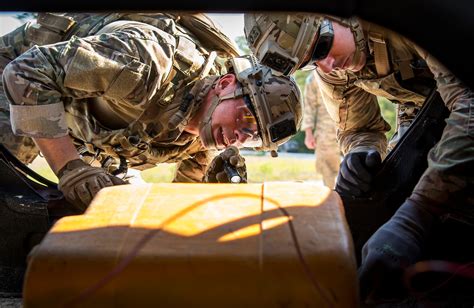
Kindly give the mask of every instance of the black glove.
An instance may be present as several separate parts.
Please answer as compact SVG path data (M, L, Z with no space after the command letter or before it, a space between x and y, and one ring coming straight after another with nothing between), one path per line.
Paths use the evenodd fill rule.
M239 154L239 150L234 146L230 146L213 159L207 170L204 178L204 182L213 183L230 183L232 175L228 173L232 172L236 175L240 176L240 183L247 183L247 174L246 170L245 159Z
M439 219L426 207L407 199L397 211L391 219L377 230L371 237L364 246L362 250L362 262L358 271L360 287L361 300L370 303L378 303L390 301L399 300L406 296L406 291L403 281L403 274L405 269L419 260L422 255L424 246L432 231L435 224Z
M127 184L127 182L119 178L109 174L103 169L99 167L94 167L87 164L80 159L76 159L68 162L58 173L59 181L58 188L63 193L66 200L80 210L85 211L89 204L100 189L109 186Z
M379 153L374 150L368 150L370 151L348 153L341 162L340 169L336 182L335 190L341 195L348 196L352 195L353 196L359 197L368 192L371 188L373 177L375 173L381 165L381 158Z

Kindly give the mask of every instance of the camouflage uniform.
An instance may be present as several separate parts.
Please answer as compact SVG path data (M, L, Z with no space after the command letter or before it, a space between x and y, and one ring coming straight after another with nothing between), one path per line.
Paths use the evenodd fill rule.
M10 121L9 102L4 92L2 79L0 81L0 143L4 144L11 152L16 154L19 159L25 163L31 163L40 152L31 138L27 138L13 134ZM3 71L6 65L12 60L28 48L23 44L24 38L24 29L26 25L23 26L0 38L0 74L3 74Z
M178 162L177 171L174 181L186 182L202 180L205 170L215 153L204 149L198 136L185 132L184 128L217 77L202 78L202 68L206 67L210 75L219 75L224 73L219 57L208 62L209 54L189 30L177 25L173 18L159 14L68 14L80 21L73 31L67 30L67 37L51 39L58 43L33 45L39 29L33 23L29 23L0 39L0 59L5 91L10 101L10 112L13 132L24 137L13 137L6 124L8 108L3 98L0 125L3 143L25 162L31 161L38 152L30 138L55 138L67 135L71 136L80 154L98 159L104 167L126 161L129 167L143 170L164 162ZM62 25L60 20L49 28ZM175 120L179 109L182 117ZM43 35L38 38L47 41L48 37Z
M323 102L314 74L314 72L307 77L304 94L304 101L303 120L301 130L312 129L316 143L315 152L315 160L316 170L322 174L324 184L328 187L333 188L335 184L335 180L339 171L340 159L340 153L338 144L337 144L335 124L330 117Z
M473 128L474 93L430 55L405 38L393 33L386 32L384 38L389 51L391 68L388 74L382 77L377 74L373 53L373 42L368 39L370 53L364 68L358 72L336 70L327 74L318 69L316 76L329 113L338 126L338 139L344 154L357 150L376 149L384 157L387 153L387 142L385 134L390 128L387 122L382 118L376 96L381 96L401 104L422 105L428 92L430 82L434 82L446 105L451 112L441 139L431 150L428 156L429 165L414 190L412 198L416 198L424 204L429 204L452 207L452 213L458 212L460 216L474 221L473 177L471 173L474 157ZM367 39L369 35L367 25L362 24ZM370 32L377 32L376 25L370 25Z

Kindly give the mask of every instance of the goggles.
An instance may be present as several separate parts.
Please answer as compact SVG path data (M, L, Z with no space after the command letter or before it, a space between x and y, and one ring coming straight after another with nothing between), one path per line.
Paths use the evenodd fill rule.
M318 33L318 37L315 43L311 58L308 62L308 64L312 64L316 61L321 60L327 57L332 47L334 38L334 33L333 26L331 21L327 19L323 19L321 23L320 28Z

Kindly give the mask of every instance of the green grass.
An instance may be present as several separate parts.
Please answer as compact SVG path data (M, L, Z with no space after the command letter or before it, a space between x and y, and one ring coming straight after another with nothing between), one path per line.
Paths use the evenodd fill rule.
M248 176L248 181L251 183L257 183L267 181L295 181L318 180L322 177L315 172L314 160L310 159L303 159L282 157L274 158L266 156L246 156L246 161ZM161 164L154 168L143 171L141 175L144 181L151 183L171 182L176 168L176 164Z
M386 121L390 124L391 128L391 130L390 131L386 133L387 139L391 138L395 132L396 128L396 118L397 116L396 105L388 100L388 99L382 97L378 97L378 101L381 109L382 115Z
M321 179L321 175L316 172L314 159L307 159L283 157L273 158L267 156L263 157L250 156L246 157L248 177L249 182L257 183L267 181L296 181L317 180Z
M314 159L307 159L283 157L273 158L266 156L255 156L246 156L246 161L249 183L256 183L272 181L297 181L318 180L322 177L315 172ZM156 167L140 172L144 181L150 183L168 183L172 181L176 167L176 164L161 164ZM43 159L37 159L30 166L40 174L49 179L57 182L57 178Z
M27 167L29 167L44 177L52 181L57 182L58 182L58 180L56 176L50 168L43 157L38 157Z
M168 164L164 163L166 164L160 164L157 166L153 168L145 170L141 172L141 175L144 181L150 183L168 183L172 181L176 168L176 164Z

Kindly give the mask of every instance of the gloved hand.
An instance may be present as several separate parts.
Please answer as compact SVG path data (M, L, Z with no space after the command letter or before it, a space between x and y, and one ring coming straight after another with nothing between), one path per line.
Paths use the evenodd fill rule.
M340 169L336 182L335 190L341 195L350 195L359 197L370 190L372 183L373 177L381 164L381 158L379 153L373 149L368 151L348 153L341 162Z
M110 186L126 184L128 183L119 178L109 174L104 169L97 167L93 167L87 164L80 159L76 159L68 162L58 173L59 181L58 188L64 195L66 200L82 211L85 211L91 201L100 189Z
M213 159L207 170L204 178L204 182L213 183L231 183L229 176L225 170L225 165L233 169L240 175L241 179L241 183L247 183L247 175L245 161L244 157L241 156L237 147L233 146L228 147L222 152Z
M419 260L422 255L425 244L437 222L439 221L438 217L426 207L407 199L387 223L381 226L371 237L364 246L362 250L362 260L361 265L358 270L361 300L370 303L378 303L403 299L406 294L406 290L403 283L403 274L405 269Z

